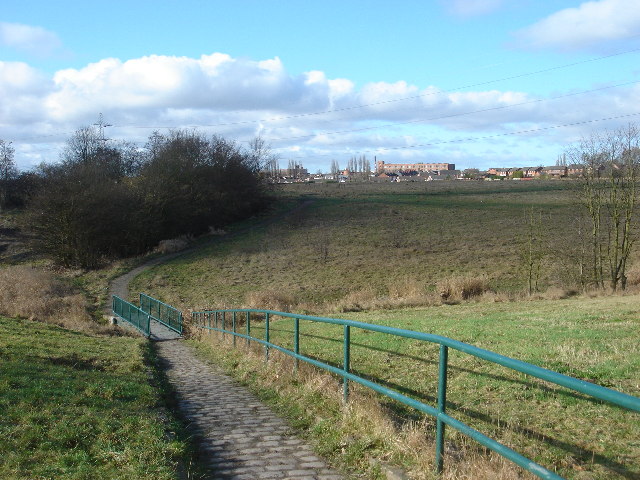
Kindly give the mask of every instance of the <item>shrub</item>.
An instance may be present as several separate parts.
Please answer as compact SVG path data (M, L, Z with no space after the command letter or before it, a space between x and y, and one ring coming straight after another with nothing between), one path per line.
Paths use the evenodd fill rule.
M97 268L106 260L144 253L154 247L162 239L176 238L182 235L197 235L255 214L266 206L269 200L259 176L260 156L220 137L207 138L195 132L174 132L166 136L152 135L146 154L138 152L133 160L124 147L105 147L90 129L83 129L71 138L60 164L40 167L40 185L29 202L28 224L35 234L40 251L51 256L57 263L69 267ZM173 243L166 248L175 248L177 244Z

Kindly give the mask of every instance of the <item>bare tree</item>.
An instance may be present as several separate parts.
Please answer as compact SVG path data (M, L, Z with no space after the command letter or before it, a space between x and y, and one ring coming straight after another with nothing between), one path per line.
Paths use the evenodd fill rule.
M104 143L101 137L98 129L92 126L88 126L75 131L73 135L68 139L61 157L64 163L88 163L94 159L98 151L102 148Z
M580 185L580 198L587 210L591 221L591 233L592 283L600 288L604 288L606 275L610 287L613 291L626 288L626 267L635 239L634 227L636 219L639 190L638 185L640 170L640 131L637 125L630 124L617 130L592 135L582 141L578 147L568 152L569 158L582 165L583 169Z
M534 212L533 206L527 211L525 211L525 220L527 228L527 236L525 246L522 252L523 262L527 279L528 293L531 297L533 293L538 291L538 285L543 261L546 254L542 215L542 211Z
M5 208L6 204L7 194L9 188L9 184L18 174L14 159L15 149L12 147L11 142L7 142L3 140L0 140L0 211Z
M340 170L339 164L338 164L337 160L333 159L331 163L331 167L330 172L332 175L335 175L339 174Z

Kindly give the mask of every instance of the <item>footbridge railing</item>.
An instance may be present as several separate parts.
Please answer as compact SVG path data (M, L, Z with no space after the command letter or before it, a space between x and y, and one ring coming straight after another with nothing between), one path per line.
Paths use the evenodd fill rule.
M139 296L140 304L140 308L154 319L177 333L182 334L183 328L183 316L181 311L150 296L140 292Z
M135 305L122 299L115 295L112 298L112 310L115 315L131 324L143 334L148 337L150 336L150 315Z
M193 312L192 317L194 325L203 329L233 335L234 344L237 337L264 345L267 357L271 348L293 357L298 361L303 361L342 377L344 401L348 399L350 381L358 383L392 399L436 418L436 441L435 464L437 472L442 473L445 431L446 424L503 456L540 478L562 480L559 475L447 414L447 384L448 350L453 349L475 357L543 380L635 412L640 412L640 399L626 394L549 370L532 364L508 357L442 336L349 320L301 315L269 310L251 309L230 309ZM437 403L434 407L382 385L354 374L351 370L351 332L353 328L427 342L439 345L439 363ZM342 368L300 354L300 321L318 322L343 326L343 355ZM274 316L294 319L293 350L271 342L269 326ZM251 336L251 315L264 317L264 339ZM238 315L243 317L244 325L243 332L238 327Z

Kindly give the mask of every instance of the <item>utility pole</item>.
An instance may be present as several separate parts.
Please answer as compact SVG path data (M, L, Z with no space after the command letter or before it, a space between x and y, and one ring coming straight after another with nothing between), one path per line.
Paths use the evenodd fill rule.
M104 133L104 129L107 127L113 126L112 124L108 124L104 123L103 114L101 113L100 112L98 122L93 124L93 125L98 127L99 131L99 140L101 143L101 147L104 148L106 144L106 143L109 139L105 137Z

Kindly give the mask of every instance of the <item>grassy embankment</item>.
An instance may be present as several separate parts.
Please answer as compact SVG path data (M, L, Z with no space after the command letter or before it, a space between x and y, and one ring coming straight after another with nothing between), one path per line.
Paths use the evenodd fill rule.
M285 195L306 195L316 202L299 214L287 217L275 224L215 244L146 273L134 282L134 289L149 290L181 308L272 304L310 311L330 311L396 305L403 298L408 305L427 305L439 301L434 296L438 282L452 276L485 277L490 289L501 293L520 294L528 284L523 253L528 240L527 215L532 210L543 215L543 231L537 246L545 255L541 263L539 285L543 292L550 286L575 287L578 268L568 254L575 254L580 242L576 238L575 220L580 210L575 205L575 197L564 182L460 182L450 182L369 186L344 184L286 186Z
M310 209L277 225L240 236L148 272L137 280L135 287L183 307L241 306L254 298L268 301L274 297L296 309L331 312L357 302L373 306L402 304L403 297L411 305L435 303L432 292L438 280L447 275L486 275L493 290L519 293L524 286L519 250L526 240L523 217L530 207L543 212L546 231L556 239L543 267L542 286L565 285L571 277L562 246L575 244L570 221L574 216L573 197L558 181L538 184L466 184L462 187L412 185L398 191L343 185L317 186L316 202ZM638 396L640 363L637 296L497 303L483 302L408 310L349 314L348 318L441 334ZM640 426L637 416L578 397L466 356L451 354L449 409L455 416L572 478L634 478L640 475ZM428 476L433 425L428 418L417 431L413 423L421 418L397 405L368 400L354 401L380 412L378 426L371 425L371 414L354 415L360 422L345 420L339 401L339 384L317 380L288 382L289 369L260 369L260 361L242 360L240 355L209 352L285 411L318 442L321 452L348 466L367 470L366 457L379 457L404 466L418 477ZM353 369L432 404L436 385L434 347L353 331ZM449 475L451 479L475 470L477 478L518 478L518 471L486 458L470 443L451 432ZM340 332L335 326L303 325L303 352L340 364ZM271 337L291 346L290 321L276 323ZM481 458L469 466L464 458Z
M156 360L150 344L140 338L116 337L100 337L39 322L0 317L0 450L0 477L8 479L76 479L112 478L127 479L178 479L177 464L187 458L188 445L178 423L165 414L162 381L149 365Z

